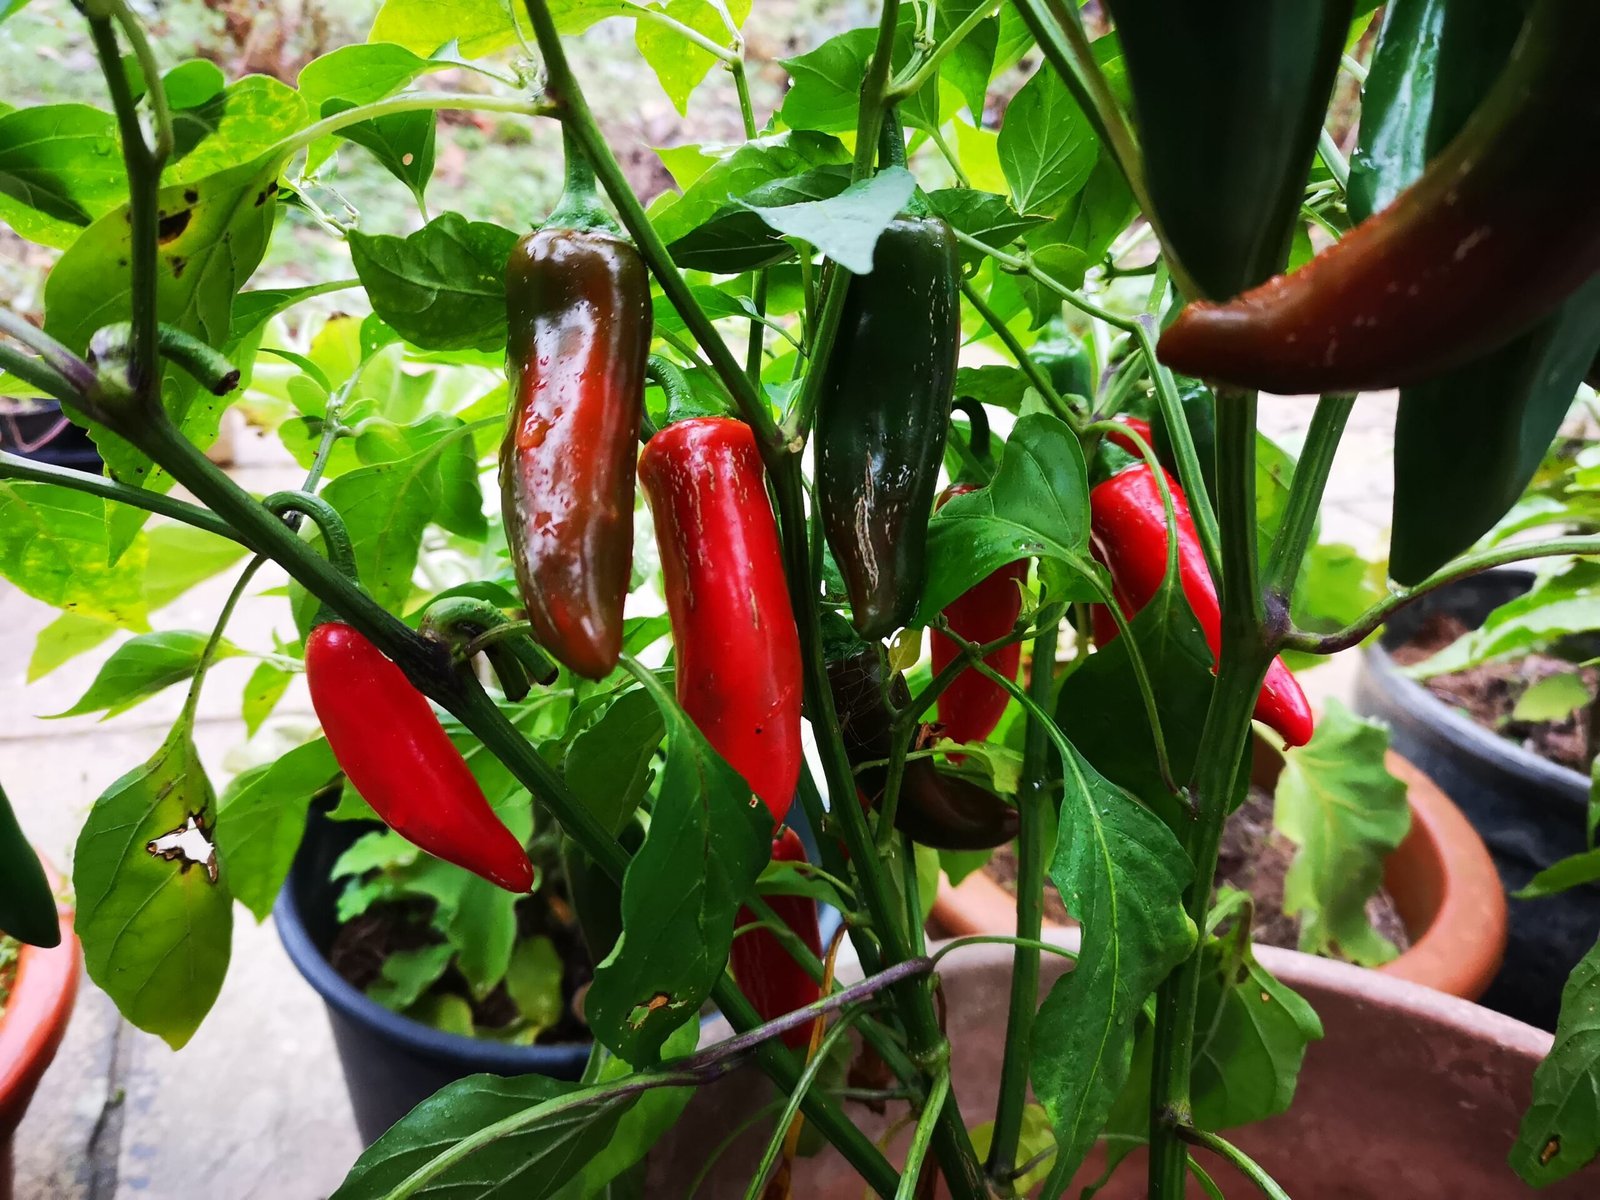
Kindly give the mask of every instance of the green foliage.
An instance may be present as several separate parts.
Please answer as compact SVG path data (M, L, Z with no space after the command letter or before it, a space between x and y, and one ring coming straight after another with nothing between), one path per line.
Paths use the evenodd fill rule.
M1600 1005L1600 945L1595 947L1577 964L1563 989L1554 1045L1533 1076L1533 1097L1509 1157L1514 1170L1532 1186L1546 1186L1567 1177L1589 1163L1600 1149L1600 1026L1596 1023Z

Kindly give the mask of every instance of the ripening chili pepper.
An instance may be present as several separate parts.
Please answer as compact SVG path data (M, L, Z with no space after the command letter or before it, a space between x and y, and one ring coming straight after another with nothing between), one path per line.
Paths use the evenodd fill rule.
M538 642L571 670L588 678L601 679L616 666L622 643L623 607L631 573L636 451L652 325L648 274L641 255L598 210L591 176L580 152L568 146L568 190L547 224L517 241L507 266L507 369L512 408L501 455L502 509L518 582Z
M429 854L473 872L512 892L528 892L533 885L533 870L524 848L493 812L484 793L428 703L393 662L357 630L339 621L319 624L307 638L305 664L311 700L336 761L356 790L390 828Z
M1154 211L1146 214L1206 296L1229 297L1282 269L1298 217L1308 171L1352 18L1352 0L1298 0L1269 4L1172 3L1168 0L1108 0L1134 103L1145 176Z
M735 936L730 953L730 965L736 982L763 1020L768 1022L822 998L820 987L790 953L778 937L763 926ZM764 898L775 914L819 958L822 951L816 903L808 897L776 894ZM795 831L785 825L772 842L771 859L776 862L805 862L805 850ZM809 1043L811 1027L803 1024L782 1034L783 1041L792 1049L799 1049ZM760 920L749 908L741 908L735 922L735 930Z
M1000 798L968 780L939 770L930 760L923 758L906 761L895 811L895 827L918 842L935 849L958 850L990 849L1010 841L1017 833L1017 810ZM827 665L829 684L845 747L853 765L889 758L893 746L890 700L898 707L910 702L911 696L902 676L896 672L889 681L886 697L882 658L876 646L869 646ZM887 767L877 766L858 771L856 778L859 797L865 808L878 805L887 782Z
M641 456L639 472L654 518L675 651L677 699L708 741L741 775L779 823L790 809L802 759L800 732L802 673L798 636L792 614L776 526L753 433L743 422L721 416L676 421L651 437Z
M865 637L884 637L911 620L922 591L928 522L945 445L960 341L958 286L959 265L954 234L944 219L928 216L900 216L887 227L876 246L872 273L851 277L838 334L822 380L815 434L820 512L827 541L844 579L855 627Z
M1550 315L1503 346L1443 374L1401 389L1395 428L1394 491L1389 570L1396 582L1414 585L1479 540L1521 496L1568 413L1578 383L1600 342L1600 278L1599 274ZM1352 157L1348 205L1353 220L1365 220L1422 175L1429 158L1446 148L1502 71L1523 26L1524 7L1495 0L1390 0L1363 89L1359 143Z
M1156 596L1164 581L1167 563L1167 524L1159 484L1149 467L1139 463L1095 487L1090 494L1092 550L1111 573L1119 606L1130 619ZM1184 493L1168 476L1177 533L1179 582L1214 657L1220 652L1222 612ZM1306 744L1314 729L1310 706L1300 686L1281 659L1275 658L1268 670L1255 709L1255 718L1276 731L1290 747ZM1102 644L1116 634L1113 625L1096 620L1096 641Z
M1011 633L1020 614L1022 598L1020 584L1026 581L1030 561L1025 558L997 569L946 606L942 613L953 633L968 641L984 645ZM947 736L960 743L981 741L992 733L1004 712L1011 694L972 666L956 675L937 700L937 714ZM964 398L959 403L971 422L970 445L974 460L986 471L992 471L989 428L982 404ZM1008 679L1016 680L1020 665L1021 643L1013 642L984 657L988 667ZM961 654L961 646L938 629L932 631L930 646L933 671L936 675ZM954 496L980 490L978 481L963 476L940 494L938 508Z
M40 947L52 947L61 943L60 921L54 896L41 862L21 830L4 790L0 788L0 934L8 935L19 942Z
M1419 383L1502 345L1553 311L1600 269L1600 89L1594 82L1593 49L1600 40L1600 5L1590 0L1536 0L1505 70L1469 120L1411 187L1305 266L1223 304L1191 303L1160 338L1159 357L1175 370L1219 382L1282 393L1345 392Z

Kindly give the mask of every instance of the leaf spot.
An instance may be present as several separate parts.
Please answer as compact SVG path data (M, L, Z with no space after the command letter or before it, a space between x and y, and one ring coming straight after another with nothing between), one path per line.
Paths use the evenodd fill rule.
M180 864L180 873L186 873L191 866L202 865L205 869L209 882L215 884L218 879L218 865L215 847L198 815L191 812L182 825L148 842L145 850L153 857Z
M185 230L190 222L192 215L192 208L187 208L168 215L162 216L158 223L158 244L166 245L178 238Z

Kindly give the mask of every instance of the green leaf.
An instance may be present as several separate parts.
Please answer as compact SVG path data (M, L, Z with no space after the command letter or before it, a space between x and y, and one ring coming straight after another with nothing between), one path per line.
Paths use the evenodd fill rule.
M502 0L384 0L368 36L369 43L391 42L422 55L431 55L452 44L466 60L485 57L517 44L517 25L522 28L524 37L531 41L531 29L521 5L508 5ZM559 32L565 35L579 34L606 17L631 15L630 10L616 0L550 0L549 9Z
M804 55L779 61L792 79L778 116L790 129L840 132L855 129L861 89L878 35L877 27L863 27L839 34ZM937 81L930 81L915 96L900 102L899 113L906 124L926 129L939 126L939 91ZM909 63L919 29L920 15L908 4L901 9L891 57L891 69L898 71Z
M1600 563L1580 558L1558 572L1541 577L1530 591L1494 609L1480 626L1426 660L1407 669L1407 674L1422 678L1455 671L1547 647L1569 635L1600 628Z
M855 274L868 274L873 270L874 250L879 237L909 200L916 186L912 175L902 167L889 167L825 200L770 206L745 204L771 228L807 242Z
M999 132L998 153L1018 213L1060 217L1089 180L1099 153L1099 140L1076 101L1054 70L1039 70L1020 89L1007 107L1005 120Z
M505 977L512 958L517 932L516 895L487 881L459 870L459 889L448 915L445 933L457 956L457 964L476 998L483 999Z
M603 1093L567 1104L560 1103L580 1090L580 1085L539 1075L506 1078L478 1074L448 1085L416 1107L363 1152L331 1200L379 1200L461 1140L514 1117L544 1107L550 1115L531 1120L454 1163L411 1194L418 1197L467 1196L523 1200L546 1200L608 1143L633 1097Z
M958 368L955 391L958 396L970 397L986 405L992 405L1013 413L1020 413L1030 384L1026 376L1019 368L998 364L986 364L976 367L963 366Z
M1394 957L1397 950L1370 925L1365 905L1380 885L1384 858L1400 844L1411 824L1405 784L1388 773L1383 761L1389 739L1386 727L1356 716L1337 698L1329 697L1310 743L1287 751L1275 794L1274 825L1300 848L1284 879L1284 912L1301 919L1300 950L1343 957L1363 965L1375 965Z
M636 21L635 40L637 48L656 75L663 89L680 114L687 114L689 96L719 63L714 55L689 41L676 31L642 18ZM725 46L731 39L726 24L716 8L705 0L668 0L658 11L705 36L716 44ZM749 16L752 0L734 0L727 10L736 27L741 26Z
M802 189L797 178L818 167L848 167L851 157L837 138L813 132L788 132L756 138L716 157L678 196L667 192L651 205L650 215L657 231L669 246L741 199L771 205L838 194L849 183L849 172L834 173L832 178L844 180L830 192L800 190L787 199L758 197L752 194L761 186L788 179L791 189Z
M450 945L441 943L390 953L383 963L380 978L367 986L366 994L384 1006L398 1012L408 1009L441 977L449 964L453 951Z
M256 162L310 122L311 112L297 92L271 75L251 74L215 94L200 93L206 98L194 107L173 110L175 158L163 174L163 184L170 185L200 181Z
M52 484L0 481L0 574L21 591L71 615L94 618L137 630L148 629L143 581L145 564L139 554L127 554L110 566L110 533L106 501Z
M646 689L636 688L623 693L612 702L598 720L574 737L563 764L563 775L570 790L613 835L621 831L645 795L651 776L651 763L667 728L657 704Z
M655 677L645 671L640 678L659 706L667 729L668 751L663 780L644 844L628 865L622 896L623 934L606 960L598 965L585 1005L586 1017L597 1039L635 1066L655 1060L669 1032L694 1017L724 971L738 907L770 856L771 818L740 775L715 752Z
M1600 1150L1600 943L1575 966L1564 988L1552 1049L1534 1073L1532 1102L1523 1119L1509 1161L1520 1177L1538 1188L1566 1178L1592 1161Z
M1540 871L1519 891L1512 893L1513 899L1524 900L1539 899L1600 880L1600 850L1592 849L1568 856Z
M169 105L173 110L198 108L224 91L227 85L227 79L220 67L208 59L196 58L180 63L162 76L162 82Z
M442 1032L470 1038L476 1036L476 1032L471 1006L465 998L453 993L435 993L426 995L404 1015Z
M178 1049L188 1041L218 995L231 952L232 908L226 866L210 842L216 815L214 798L187 726L181 723L151 760L120 778L96 800L77 841L72 882L78 899L76 926L90 978L113 999L125 1019Z
M1070 912L1084 927L1076 968L1056 981L1039 1010L1033 1033L1031 1077L1035 1094L1052 1119L1060 1155L1053 1169L1059 1178L1070 1178L1087 1155L1129 1075L1136 1015L1156 986L1192 950L1197 932L1183 909L1183 894L1192 870L1172 831L1150 811L1097 773L1070 743L1051 730L1066 768L1055 855L1048 872Z
M516 1005L521 1018L535 1031L542 1031L555 1025L564 1014L562 987L564 967L561 957L548 937L538 936L519 941L511 954L504 977L508 993Z
M1028 232L1047 223L1044 217L1018 215L1006 197L969 188L949 188L928 193L927 200L930 208L956 229L995 249L1003 249ZM960 251L965 261L976 261L982 253L963 246Z
M1038 1160L1038 1164L1026 1173L1016 1178L1013 1185L1019 1195L1029 1195L1050 1173L1051 1162L1047 1154L1055 1151L1055 1139L1048 1114L1039 1104L1029 1102L1023 1108L1015 1159L1019 1164ZM972 1142L979 1161L985 1161L992 1145L994 1122L990 1120L971 1129Z
M352 261L378 315L412 344L432 350L478 349L490 351L503 347L506 335L505 268L517 235L497 225L470 221L450 211L409 236L368 235L352 230L349 236Z
M939 509L930 523L927 580L917 618L925 624L975 583L1019 558L1041 557L1080 562L1088 555L1089 522L1087 472L1079 443L1064 423L1047 414L1033 414L1018 421L1005 447L994 482L978 491L955 497Z
M19 236L61 249L71 244L83 228L122 203L128 185L112 116L83 104L29 106L0 115L0 216Z
M371 42L341 46L311 61L300 72L296 86L311 112L324 115L323 105L330 99L339 98L354 106L370 104L399 92L424 73L454 67L449 60L423 58L400 45Z
M693 1088L654 1088L644 1093L623 1116L608 1144L557 1195L560 1200L591 1200L612 1195L602 1190L626 1170L639 1162L666 1131L673 1126L693 1093ZM664 1056L671 1057L693 1053L698 1042L700 1027L698 1021L689 1021L671 1035L663 1047ZM622 1079L631 1070L624 1061L608 1055L597 1080L602 1084Z
M215 837L219 857L227 863L230 891L260 922L268 916L300 843L309 802L338 776L339 768L325 739L318 738L293 749L270 764L247 771L235 778L225 791L218 806Z
M939 76L958 91L976 120L981 120L984 113L987 88L994 61L999 31L999 21L991 16L975 27L946 59L940 68ZM950 0L936 7L934 37L936 42L946 41L959 25L987 0Z
M432 111L419 110L386 115L346 126L339 131L337 136L361 146L371 152L380 164L409 189L420 203L434 168L436 118ZM336 99L328 102L324 116L356 107L348 101Z
M84 695L69 708L46 718L53 719L103 711L108 718L133 707L175 684L192 678L200 663L209 634L191 631L164 631L137 636L119 646L102 666ZM241 651L225 640L217 646L215 657L219 659L237 655Z
M1534 681L1519 697L1511 714L1512 721L1539 723L1560 721L1565 719L1577 709L1589 703L1592 697L1580 673L1573 671L1556 673Z
M247 737L253 737L285 693L294 676L292 672L270 661L261 661L254 669L246 682L242 698L241 714L245 723Z

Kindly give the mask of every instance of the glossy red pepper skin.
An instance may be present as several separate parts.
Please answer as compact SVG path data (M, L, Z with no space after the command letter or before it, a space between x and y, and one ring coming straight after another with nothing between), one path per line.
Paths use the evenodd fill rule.
M1152 429L1150 423L1144 419L1134 416L1120 415L1115 418L1116 422L1142 437L1147 445L1154 446ZM1131 437L1118 431L1111 431L1105 435L1108 442L1138 457L1143 455L1138 443Z
M1222 304L1191 303L1161 337L1158 357L1177 372L1231 385L1290 394L1358 391L1418 383L1493 350L1549 313L1600 269L1600 90L1594 80L1594 46L1600 43L1600 7L1591 0L1536 0L1506 69L1468 122L1411 187L1305 266Z
M749 425L731 418L705 416L671 424L650 438L640 459L639 474L653 513L675 650L677 699L713 747L739 772L779 823L790 809L802 760L801 735L802 666L776 526L766 491L762 464Z
M311 699L336 761L359 793L390 828L429 854L455 864L515 893L530 891L534 872L524 848L493 812L481 788L423 695L415 690L402 671L357 630L337 621L316 626L307 639L305 662Z
M730 965L736 982L764 1021L770 1021L821 999L820 986L795 960L777 936L763 927L735 936L730 953ZM816 903L806 896L772 895L765 898L774 913L819 959L822 951ZM805 862L805 850L795 831L785 826L773 840L771 857L774 862ZM781 1038L792 1049L799 1050L809 1042L812 1030L808 1024L786 1031ZM741 908L735 923L735 929L757 922L758 918L749 908Z
M509 333L507 362L512 408L501 457L502 508L516 574L537 640L557 659L581 676L599 679L616 667L622 643L623 607L631 573L636 451L652 325L648 275L640 254L630 243L601 229L578 230L547 225L517 241L506 269Z
M1156 595L1166 575L1167 527L1159 484L1149 467L1140 463L1096 486L1090 493L1092 550L1113 576L1116 595L1125 616L1130 619ZM1179 582L1214 657L1220 652L1222 612L1185 495L1168 475L1177 531ZM1305 745L1313 733L1313 716L1304 692L1281 659L1272 660L1255 708L1255 718L1276 731L1289 746ZM1095 640L1102 645L1115 634L1114 624L1095 619Z
M1029 563L1025 558L1001 568L965 592L942 611L952 631L964 639L981 645L1011 633L1020 614L1022 598L1019 584L1026 581ZM938 718L947 736L960 743L981 741L994 731L1010 699L1010 693L971 666L956 676L937 701ZM984 661L993 671L1015 681L1020 667L1021 643L1012 643L986 656ZM960 646L935 628L932 632L930 647L933 671L936 675L960 654ZM975 485L958 483L944 490L937 503L940 507L953 496L977 490Z

